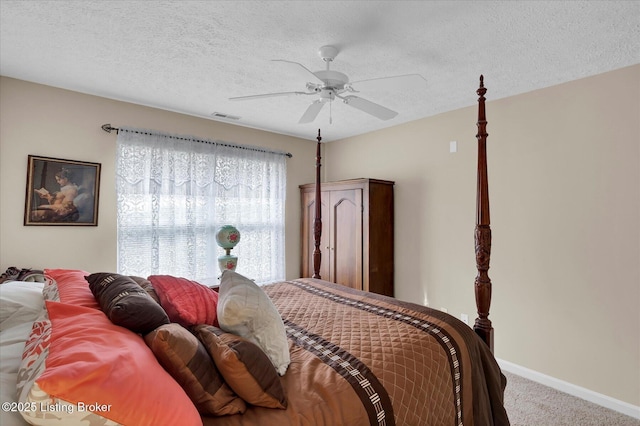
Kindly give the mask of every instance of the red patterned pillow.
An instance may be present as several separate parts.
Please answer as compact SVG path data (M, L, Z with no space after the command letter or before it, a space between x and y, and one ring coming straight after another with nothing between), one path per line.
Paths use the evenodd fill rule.
M168 315L170 320L187 328L194 325L205 324L218 326L217 313L218 293L208 287L191 280L167 275L153 275L148 277L156 292L160 300L160 304Z

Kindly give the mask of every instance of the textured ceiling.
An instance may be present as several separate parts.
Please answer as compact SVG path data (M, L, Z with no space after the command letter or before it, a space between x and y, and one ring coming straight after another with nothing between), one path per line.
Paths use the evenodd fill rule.
M212 119L215 112L241 117L237 120L218 120L313 140L319 127L325 141L340 139L475 104L479 74L484 74L488 101L612 70L640 62L640 1L192 1L68 1L0 1L0 75ZM390 90L369 85L357 95L399 112L395 118L384 122L336 100L324 108L312 124L298 124L298 120L314 98L307 96L279 97L246 101L228 101L229 97L284 91L305 91L305 83L311 80L303 68L271 59L284 59L297 62L316 72L326 66L316 53L322 45L335 45L340 52L330 67L354 80L418 73L427 80L407 90ZM111 123L136 126L137 123Z

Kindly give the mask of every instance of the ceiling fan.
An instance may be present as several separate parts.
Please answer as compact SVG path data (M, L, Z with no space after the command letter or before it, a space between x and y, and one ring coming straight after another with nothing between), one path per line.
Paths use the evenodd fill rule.
M386 86L401 90L415 89L417 84L423 84L427 81L420 74L411 74L377 78L350 82L348 76L343 73L330 69L330 64L338 54L338 49L333 46L322 46L317 53L326 64L327 69L313 72L300 63L276 58L272 61L290 64L301 67L312 80L306 83L306 91L296 91L269 93L228 98L232 100L249 100L272 97L294 95L317 96L319 98L313 101L299 120L300 124L313 122L325 104L330 103L337 98L346 104L382 120L388 120L394 118L398 113L388 108L360 97L346 93L359 93L359 90L371 84L375 87Z

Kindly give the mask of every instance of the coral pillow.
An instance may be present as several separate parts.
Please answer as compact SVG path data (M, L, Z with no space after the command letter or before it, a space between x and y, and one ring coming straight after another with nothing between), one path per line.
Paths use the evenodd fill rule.
M82 270L60 269L44 269L45 276L51 278L58 289L58 297L60 302L97 309L100 309L100 306L92 293L87 282L84 277L90 273Z
M164 370L140 336L124 328L114 325L101 310L46 300L45 305L48 320L36 322L26 345L18 377L19 400L26 409L20 413L32 423L52 414L60 419L59 424L80 425L91 421L98 422L96 415L124 425L153 425L162 424L203 425L199 413L179 384ZM71 408L53 413L47 411L48 404L59 404L67 406L71 404ZM35 407L42 411L32 411L29 407Z
M218 325L217 315L218 293L214 291L210 288L199 283L183 278L166 275L153 275L148 277L156 292L160 300L161 305L168 315L170 320L183 326L188 327L201 324Z

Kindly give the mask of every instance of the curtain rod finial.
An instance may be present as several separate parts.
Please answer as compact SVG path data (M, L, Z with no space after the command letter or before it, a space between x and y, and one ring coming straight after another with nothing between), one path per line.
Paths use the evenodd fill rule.
M118 133L119 129L117 128L112 127L111 124L104 124L101 126L102 130L103 130L108 133L111 133L112 130L115 130L118 135Z

